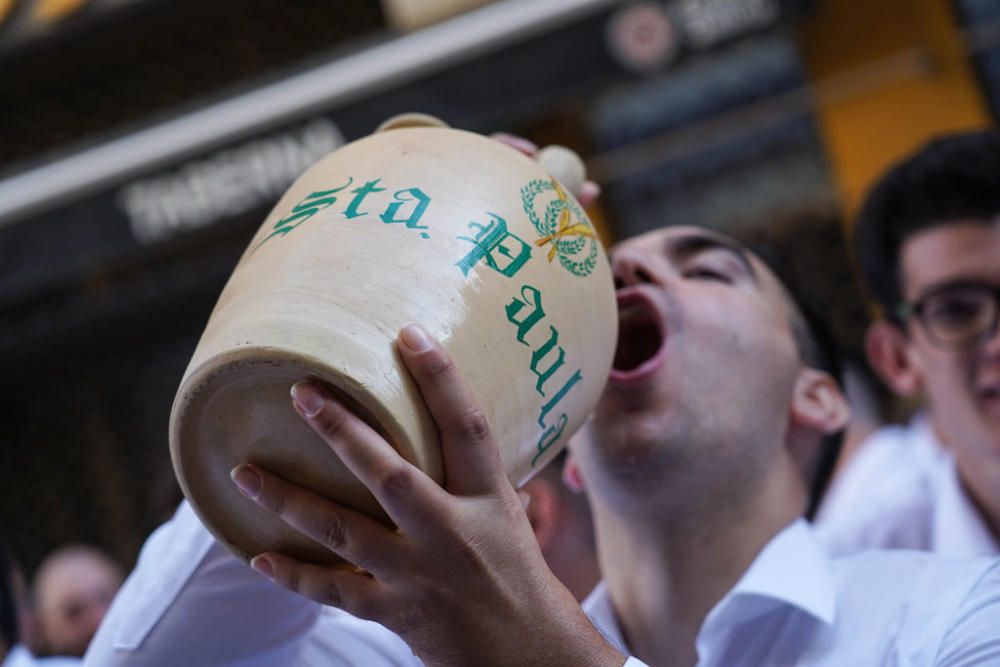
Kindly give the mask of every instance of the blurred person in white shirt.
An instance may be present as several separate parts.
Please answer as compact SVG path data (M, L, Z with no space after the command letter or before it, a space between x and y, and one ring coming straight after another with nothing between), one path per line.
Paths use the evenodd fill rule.
M957 557L1000 554L1000 334L997 327L1000 296L1000 133L986 131L951 135L936 139L890 169L869 193L855 225L855 248L863 279L882 310L882 317L871 326L866 343L869 361L892 390L907 399L926 397L926 407L907 426L886 426L871 436L844 466L817 518L820 534L834 552L845 553L867 548L906 548L926 550Z

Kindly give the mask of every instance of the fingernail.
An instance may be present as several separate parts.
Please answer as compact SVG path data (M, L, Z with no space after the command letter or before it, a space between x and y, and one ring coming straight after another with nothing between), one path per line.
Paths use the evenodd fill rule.
M591 181L585 181L581 187L581 194L585 194L590 197L595 198L599 197L602 192L601 186L595 182Z
M231 471L230 476L233 481L241 492L248 497L255 500L260 496L262 485L262 480L259 474L247 465L241 465L234 467Z
M414 323L409 323L401 330L400 337L401 341L411 350L415 352L423 352L431 348L431 342L428 336L420 326Z
M264 576L273 580L273 565L268 559L262 556L257 556L250 560L251 567Z
M315 386L307 382L300 382L292 386L291 391L292 398L303 414L308 417L315 417L323 408L324 404L324 400Z
M510 145L525 153L532 154L538 152L538 146L533 142L523 137L501 132L492 135L497 139Z

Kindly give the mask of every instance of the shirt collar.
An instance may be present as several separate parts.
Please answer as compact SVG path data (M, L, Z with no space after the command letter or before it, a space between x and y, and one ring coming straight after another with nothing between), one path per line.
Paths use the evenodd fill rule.
M831 559L820 546L809 524L801 517L781 531L766 545L731 591L719 601L706 618L699 635L699 639L715 634L775 609L793 607L829 626L835 619L836 593Z
M835 616L836 594L831 559L821 548L809 524L803 519L798 519L771 539L731 591L724 596L708 615L699 633L698 642L769 611L779 608L794 607L827 625L832 625ZM583 603L584 610L606 639L627 655L629 654L605 582L602 581Z
M980 556L993 556L1000 553L1000 544L990 531L986 523L961 484L953 455L948 455L935 472L934 482L936 499L933 512L932 550L944 556L964 558Z
M5 659L0 662L0 667L33 667L36 663L34 658L22 644L15 644L9 651Z
M583 609L595 626L612 645L626 655L632 654L625 645L624 637L617 619L610 596L608 592L606 583L602 580L588 596L582 604Z

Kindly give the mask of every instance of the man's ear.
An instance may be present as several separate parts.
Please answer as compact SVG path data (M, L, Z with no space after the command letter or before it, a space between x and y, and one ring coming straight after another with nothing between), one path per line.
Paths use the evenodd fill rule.
M559 492L548 478L538 474L520 489L531 497L527 505L526 512L537 541L544 555L548 553L548 549L556 534L560 517L561 506Z
M797 427L817 431L825 435L829 435L845 429L850 417L850 410L847 401L838 384L828 373L808 367L802 367L796 382L791 408L792 424Z
M902 396L913 396L923 390L923 377L919 367L914 358L910 342L903 331L896 325L884 319L879 319L869 326L865 339L865 352L871 367L888 387L895 393Z
M583 477L575 460L572 450L568 450L566 459L563 466L562 475L562 480L566 487L575 493L583 493L585 489Z

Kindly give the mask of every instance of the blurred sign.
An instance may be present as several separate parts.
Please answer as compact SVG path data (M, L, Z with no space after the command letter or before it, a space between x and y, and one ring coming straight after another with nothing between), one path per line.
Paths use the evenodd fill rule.
M609 19L606 30L606 40L609 52L622 68L641 73L650 73L674 63L681 51L682 45L690 51L699 51L719 46L724 43L774 25L782 17L782 8L779 0L676 0L670 3L663 0L641 0L625 4Z
M301 173L321 158L344 143L344 137L336 124L328 118L316 118L302 125L280 133L254 139L184 164L167 172L127 184L118 192L116 199L122 211L126 214L133 237L143 246L169 239L179 232L206 227L219 221L273 203Z
M679 0L673 7L689 45L694 48L705 48L719 43L728 39L772 24L781 16L781 10L778 0Z
M623 68L641 72L648 72L664 66L672 61L678 50L678 41L675 29L664 4L655 2L637 2L622 8L608 22L607 37L609 50Z

